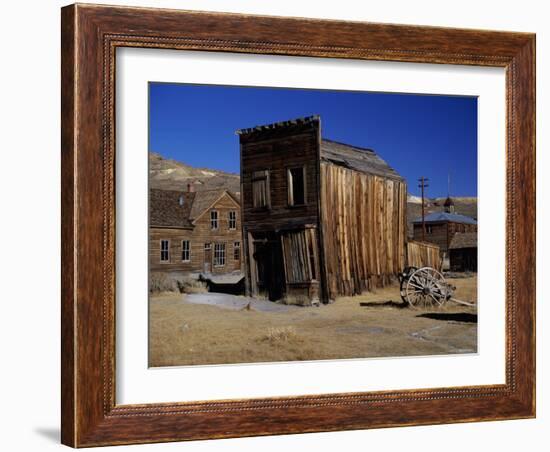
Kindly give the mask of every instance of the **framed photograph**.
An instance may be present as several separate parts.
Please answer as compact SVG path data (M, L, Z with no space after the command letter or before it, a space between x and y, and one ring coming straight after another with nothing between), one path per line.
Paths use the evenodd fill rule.
M75 4L62 8L62 443L79 447L524 418L535 417L535 38L534 34Z

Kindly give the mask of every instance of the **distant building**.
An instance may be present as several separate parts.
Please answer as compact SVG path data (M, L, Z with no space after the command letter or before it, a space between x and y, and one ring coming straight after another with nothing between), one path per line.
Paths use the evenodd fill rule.
M449 246L450 267L451 271L468 271L477 272L477 232L458 232L453 237Z
M151 272L198 273L222 274L240 270L242 258L242 237L239 199L228 190L213 190L194 192L191 183L186 191L151 189L149 203L149 266Z
M451 197L448 196L445 201L444 204L444 208L445 212L453 214L454 212L455 214L455 206L454 202Z
M342 295L354 295L386 284L406 266L406 211L407 189L405 180L378 155L372 150L321 138L321 126L319 117L313 116L238 131L241 153L241 186L246 290L249 295L266 297L272 300L283 299L288 303L309 304L317 301L328 302Z
M443 259L443 268L448 268L449 264L449 249L451 241L456 233L477 233L477 221L470 217L454 213L454 202L449 196L444 203L445 212L433 212L426 215L424 219L425 228L424 241L438 245ZM413 220L413 236L414 240L422 240L422 218L420 217Z

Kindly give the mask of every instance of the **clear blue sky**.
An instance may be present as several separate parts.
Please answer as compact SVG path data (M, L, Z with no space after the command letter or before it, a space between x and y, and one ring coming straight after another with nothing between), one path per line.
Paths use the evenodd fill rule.
M447 174L451 174L451 196L477 196L477 97L465 97L339 91L149 83L150 128L149 150L195 167L204 167L239 173L239 150L237 129L317 114L321 116L322 137L374 150L407 180L410 194L419 194L417 179L422 175L430 179L427 193L429 197L447 196Z

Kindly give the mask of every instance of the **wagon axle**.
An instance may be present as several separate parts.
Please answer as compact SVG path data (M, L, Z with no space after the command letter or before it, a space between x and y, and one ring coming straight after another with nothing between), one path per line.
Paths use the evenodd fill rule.
M407 267L404 272L399 275L400 283L400 294L403 301L416 308L425 307L441 307L445 302L450 301L460 304L470 306L475 304L456 299L452 297L455 287L447 283L443 275L436 269L429 267L415 268L417 267Z

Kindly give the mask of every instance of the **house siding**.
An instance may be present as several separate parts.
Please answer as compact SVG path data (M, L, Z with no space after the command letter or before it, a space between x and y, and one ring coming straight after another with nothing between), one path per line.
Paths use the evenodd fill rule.
M455 233L460 232L477 232L477 224L471 224L451 222L426 222L426 227L431 226L432 230L431 234L425 233L424 241L438 245L442 253L448 253L450 243ZM414 240L422 240L422 223L415 223L413 226L413 236Z
M242 270L242 234L240 205L226 193L211 208L207 210L196 220L192 229L150 227L149 234L149 262L150 272L200 272L209 271L213 273L224 273ZM212 265L214 243L226 243L226 261L224 266L217 267ZM160 242L163 238L170 240L170 262L160 262ZM182 253L182 240L190 240L190 262L181 261ZM210 222L210 210L218 210L218 229L212 230ZM236 226L234 230L229 229L229 211L235 211L237 216L236 221ZM240 260L234 260L234 242L239 242L241 245ZM212 243L212 249L206 267L205 262L206 252L204 248L204 243Z

